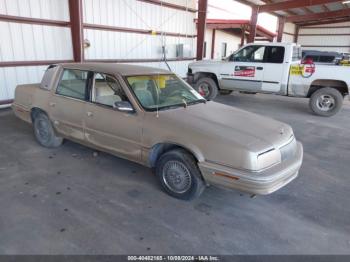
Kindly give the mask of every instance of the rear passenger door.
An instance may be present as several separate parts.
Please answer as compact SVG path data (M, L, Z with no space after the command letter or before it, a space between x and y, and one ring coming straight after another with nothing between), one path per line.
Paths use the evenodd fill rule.
M60 81L54 93L51 97L49 103L50 108L49 113L50 118L53 122L55 129L61 134L74 140L84 140L84 118L86 102L88 99L88 91L89 79L91 75L88 71L72 69L63 69Z
M288 74L289 66L285 66L284 63L289 61L285 61L285 47L281 46L266 46L264 58L264 70L262 86L262 92L269 93L283 93L287 87L286 83L288 82Z

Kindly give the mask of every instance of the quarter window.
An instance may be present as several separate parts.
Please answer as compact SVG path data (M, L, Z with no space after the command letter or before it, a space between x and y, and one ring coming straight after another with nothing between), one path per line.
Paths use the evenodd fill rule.
M266 57L265 62L270 63L283 63L284 58L285 48L284 47L276 46L268 46L266 52Z
M87 84L88 72L86 71L77 70L69 69L65 69L62 76L61 80L57 88L56 93L61 95L78 99L83 100L87 99L86 98L86 88Z

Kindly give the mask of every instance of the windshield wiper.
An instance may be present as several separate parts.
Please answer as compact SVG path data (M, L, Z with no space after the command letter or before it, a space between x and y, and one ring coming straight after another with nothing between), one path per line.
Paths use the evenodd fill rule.
M201 99L193 101L186 103L190 105L202 103L206 104L207 100L205 99Z

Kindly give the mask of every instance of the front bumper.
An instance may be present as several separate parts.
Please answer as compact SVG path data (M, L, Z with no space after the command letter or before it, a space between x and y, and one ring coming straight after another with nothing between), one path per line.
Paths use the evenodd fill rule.
M206 182L209 184L217 185L239 190L252 194L260 194L262 195L269 194L279 189L287 184L297 177L300 168L302 163L303 155L303 148L301 143L297 141L297 149L295 155L291 158L284 161L279 164L265 170L258 172L253 172L235 169L225 166L217 164L205 162L199 163L199 167Z

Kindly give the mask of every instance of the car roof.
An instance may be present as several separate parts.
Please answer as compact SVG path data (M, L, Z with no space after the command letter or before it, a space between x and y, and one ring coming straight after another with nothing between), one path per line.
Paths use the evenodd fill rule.
M162 74L173 74L172 72L158 68L149 67L145 66L141 66L128 64L106 63L93 63L86 62L82 63L67 63L57 64L65 68L70 69L74 69L91 71L95 71L103 73L112 74L119 74L124 76L131 75L139 75Z

